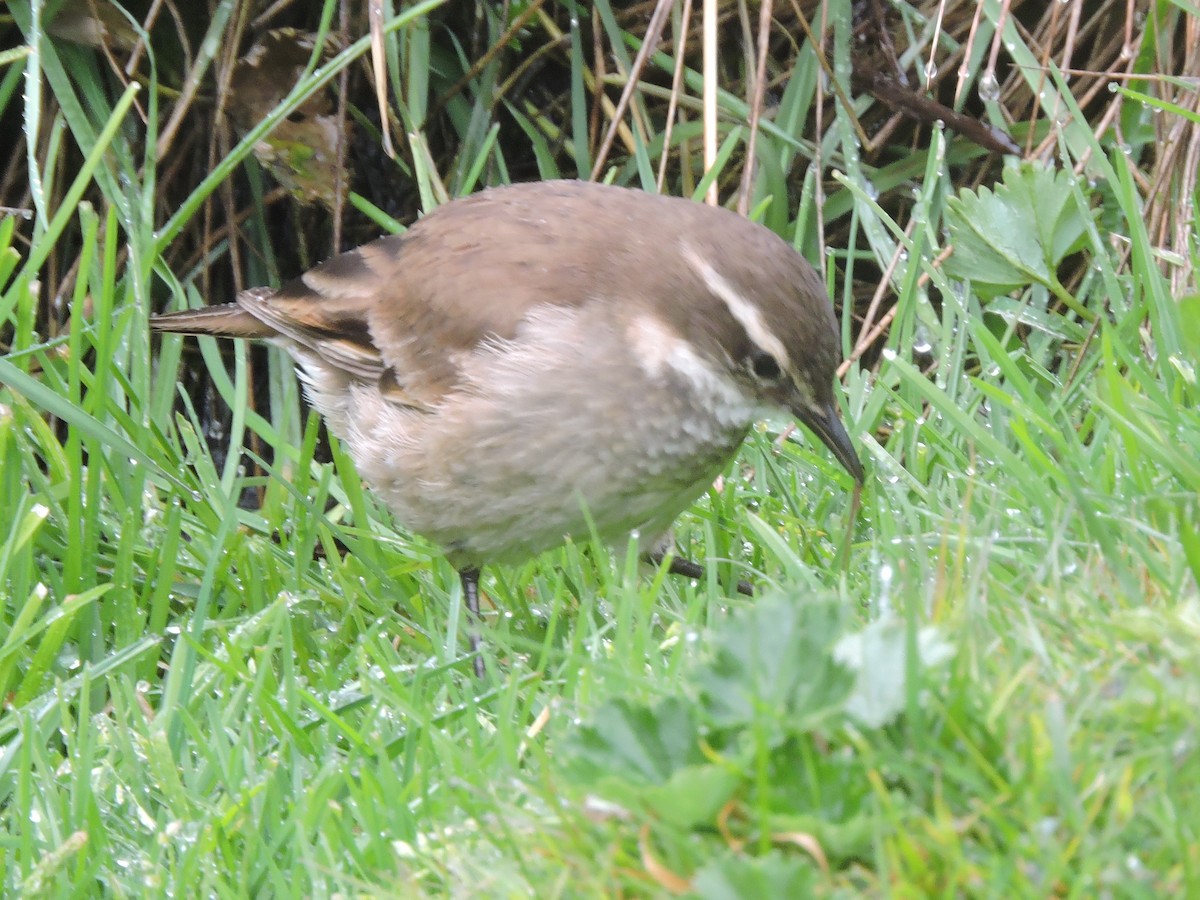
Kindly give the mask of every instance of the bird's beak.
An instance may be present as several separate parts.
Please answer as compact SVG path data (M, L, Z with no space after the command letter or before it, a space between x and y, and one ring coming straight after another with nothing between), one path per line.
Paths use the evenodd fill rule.
M794 415L798 419L817 435L860 486L864 481L864 469L850 438L843 425L837 411L836 404L831 401L826 405L796 405L792 411Z

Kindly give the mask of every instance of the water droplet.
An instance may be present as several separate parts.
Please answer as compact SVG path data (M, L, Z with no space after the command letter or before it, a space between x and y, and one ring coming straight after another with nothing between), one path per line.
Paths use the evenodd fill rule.
M987 70L980 79L977 86L978 95L983 102L997 102L1000 98L1000 87L997 79L994 70Z
M932 353L933 346L927 330L923 327L919 327L915 330L913 341L912 350L915 355L927 356Z

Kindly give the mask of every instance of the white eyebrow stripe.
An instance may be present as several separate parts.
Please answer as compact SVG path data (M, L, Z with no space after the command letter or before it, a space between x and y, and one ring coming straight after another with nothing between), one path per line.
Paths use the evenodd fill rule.
M758 308L743 296L684 240L680 245L683 256L699 274L709 290L723 301L731 314L742 326L751 340L759 347L773 356L784 371L791 371L791 363L783 344L768 328Z

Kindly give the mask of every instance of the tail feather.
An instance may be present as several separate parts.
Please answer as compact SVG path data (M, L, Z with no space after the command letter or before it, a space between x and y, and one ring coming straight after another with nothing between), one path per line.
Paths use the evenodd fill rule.
M255 339L263 339L275 336L279 333L236 303L223 304L151 316L149 322L150 328L155 331L186 334L209 335L223 337Z

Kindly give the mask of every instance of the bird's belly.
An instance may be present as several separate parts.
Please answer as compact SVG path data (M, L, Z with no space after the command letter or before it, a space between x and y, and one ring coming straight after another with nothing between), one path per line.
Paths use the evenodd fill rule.
M585 540L593 535L612 542L639 528L661 531L706 488L738 449L755 412L748 404L685 401L665 384L648 390L642 382L626 391L610 384L572 383L562 378L531 381L524 396L473 394L459 397L426 414L392 405L371 388L356 388L347 407L346 441L360 471L406 527L443 545L456 565L520 561L559 545L568 537ZM646 546L659 534L643 533Z

